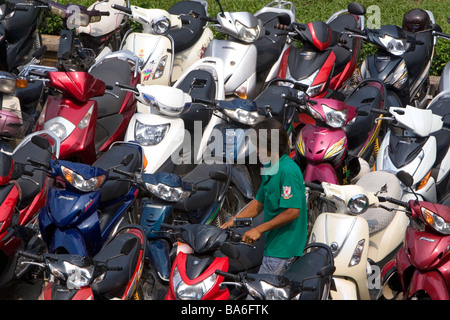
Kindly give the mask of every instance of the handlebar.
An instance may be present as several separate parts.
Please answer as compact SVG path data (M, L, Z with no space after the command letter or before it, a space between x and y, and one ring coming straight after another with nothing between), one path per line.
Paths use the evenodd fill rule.
M401 206L405 208L409 208L409 204L406 202L389 197L386 197L378 196L378 200L381 202L388 202Z
M18 250L18 254L23 256L27 258L33 259L39 262L43 262L44 260L43 256L41 255L37 255L33 253L25 251Z
M324 192L324 190L321 184L313 183L314 182L305 181L305 186L309 187L309 188L320 192Z
M127 7L115 4L112 4L111 7L117 10L122 11L126 13L131 15L132 13L132 9Z
M37 167L41 167L46 169L49 170L51 169L49 164L29 157L28 156L27 160L29 163Z
M234 274L230 273L220 270L216 270L215 273L216 274L232 280L235 281L240 281L240 279L239 275Z

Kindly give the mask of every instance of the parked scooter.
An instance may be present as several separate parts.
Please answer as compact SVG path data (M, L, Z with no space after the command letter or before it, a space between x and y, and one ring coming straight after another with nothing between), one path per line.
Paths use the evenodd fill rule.
M20 254L28 259L22 263L41 267L50 277L49 282L45 285L39 298L41 300L143 300L141 284L146 247L146 242L143 229L136 225L128 225L120 229L102 248L93 258L80 255L46 253L39 255L25 251Z
M236 229L222 229L214 226L194 224L172 225L162 224L174 238L179 240L184 244L178 244L176 256L174 260L170 276L169 289L164 300L228 300L233 297L233 291L220 285L224 280L224 276L216 274L216 269L234 274L244 271L257 272L263 257L264 240L262 236L253 246L248 244L240 243L242 234L251 227L252 221L248 219L242 219L236 218L234 223ZM236 246L240 252L238 260L223 255L220 251L220 247L228 242ZM261 214L253 222L254 226L263 222ZM236 294L240 294L238 289Z
M335 286L331 290L331 298L335 300L367 300L376 297L380 288L380 269L396 254L403 242L404 235L408 222L407 216L394 214L390 208L396 208L393 203L382 207L379 203L379 197L402 198L402 190L399 180L394 174L380 171L372 171L361 177L355 185L348 185L344 186L326 183L319 185L312 183L305 183L309 188L320 191L324 199L336 207L335 213L325 212L319 215L314 223L309 242L320 242L328 245L333 253L336 269L333 276Z
M56 68L61 71L87 71L94 64L97 57L102 56L112 51L108 46L114 46L113 43L119 41L120 35L124 26L124 15L119 11L115 10L106 2L94 4L88 8L77 4L63 4L49 0L37 0L44 4L51 13L62 19L63 23L63 30L61 30L58 50ZM76 38L75 28L80 36ZM96 8L106 10L101 11Z
M129 18L142 26L142 32L136 32L131 29L127 32L121 45L121 49L130 50L140 57L143 61L143 66L141 72L141 84L172 85L191 64L203 57L204 51L213 37L212 31L205 26L206 22L190 17L189 12L194 11L204 16L208 16L207 9L208 3L204 1L191 0L177 2L166 11L161 9L149 9L136 6L126 7L114 4L113 8L126 13Z
M47 197L47 191L54 180L47 177L45 173L36 169L28 160L29 155L42 162L48 162L53 155L57 158L59 149L59 139L49 132L42 131L34 133L24 138L11 154L1 148L0 155L1 160L0 179L0 210L1 214L0 223L0 254L2 263L0 269L0 286L4 286L14 279L23 277L28 269L20 266L20 256L17 254L18 250L27 250L38 253L45 249L45 245L39 235L37 224L37 217L39 212L44 205ZM39 147L33 144L32 140L36 135L48 142L45 147Z
M416 9L405 14L402 28L395 25L385 25L377 29L354 30L350 28L347 29L351 38L362 38L365 42L375 45L378 49L378 53L367 56L358 70L358 80L376 78L385 82L388 90L388 106L400 106L413 105L420 108L424 108L430 99L428 74L433 57L436 38L433 32L442 30L435 23L433 15L430 11Z
M237 274L216 270L215 274L225 277L226 281L220 284L221 287L232 286L240 290L243 293L235 298L235 301L249 296L255 300L328 300L330 289L332 285L332 276L335 269L333 257L332 253L329 247L320 243L312 243L305 247L304 254L291 264L283 275L277 276L266 274L253 274L245 272L241 272ZM235 259L239 258L239 251L236 251L234 246L221 247L221 251L228 256Z
M71 162L63 160L51 160L45 163L31 159L29 161L43 168L60 183L49 188L46 203L39 215L39 226L42 237L46 244L49 253L66 253L92 257L97 254L109 238L114 235L124 223L136 223L138 219L133 207L138 191L137 187L127 181L120 181L120 175L110 171L115 168L120 168L128 172L142 173L144 159L139 144L116 142L92 165ZM34 143L41 143L39 140Z
M448 184L449 177L448 172L449 167L443 157L448 151L449 145L444 143L448 138L448 128L450 128L447 119L447 125L443 121L445 116L439 115L447 113L440 104L446 100L439 101L445 95L443 95L434 102L430 109L420 109L412 106L400 107L390 107L389 110L381 111L385 116L381 121L388 121L390 130L388 130L381 144L376 163L376 170L382 170L396 172L401 170L409 173L413 178L413 188L415 193L423 200L434 203L438 202L437 187L435 179L432 175L433 168L438 168L441 164L439 176L441 185L445 188ZM442 142L436 140L441 137L445 138ZM405 191L410 194L410 198L414 196L406 189ZM436 163L438 159L441 163Z
M68 72L50 71L45 73L46 85L51 91L46 101L40 116L35 126L35 130L47 129L53 131L61 140L61 148L60 159L68 159L88 164L92 164L97 158L98 154L106 151L114 141L123 141L128 124L136 109L136 100L134 94L125 92L114 86L114 80L134 86L139 82L139 59L130 51L116 51L105 56L97 61L88 72ZM39 70L40 66L35 66L35 72Z
M183 222L191 224L201 224L218 226L235 214L243 207L244 203L235 201L236 197L243 199L235 185L241 179L238 167L222 164L209 165L205 163L201 163L192 170L182 177L176 174L164 172L138 174L115 169L117 173L122 174L124 180L128 179L139 188L142 196L139 208L140 216L140 223L144 230L149 243L147 254L150 264L144 272L148 273L148 277L154 279L145 285L145 294L152 299L162 299L160 290L167 291L171 265L171 260L169 256L172 239L161 231L161 224L166 224Z
M305 181L329 182L335 184L350 184L351 180L360 174L360 158L368 163L371 159L380 130L380 124L374 121L380 116L371 110L378 110L382 112L385 108L386 91L383 82L376 80L366 80L358 85L344 101L329 98L315 99L307 98L304 94L301 98L293 97L287 98L296 103L300 113L306 113L314 119L315 124L308 123L302 127L296 139L296 159L304 175Z
M315 21L306 24L294 22L289 25L283 25L275 26L279 29L287 30L290 38L293 40L301 42L302 46L298 48L292 44L283 54L277 77L281 79L286 79L305 85L304 91L311 97L318 98L331 97L336 95L336 91L343 89L350 81L358 62L361 46L361 40L348 37L344 33L346 27L360 30L364 29L364 15L366 11L365 7L358 3L353 2L348 5L347 9L334 13L327 22Z
M0 7L0 70L18 74L22 66L30 62L33 53L42 46L42 40L38 29L43 17L45 6L40 5L40 1L35 1L27 2L20 0L3 1Z
M400 208L394 210L405 212L410 221L409 225L406 230L404 246L399 251L394 259L385 264L381 274L382 284L381 299L428 300L450 300L450 292L448 284L450 280L449 267L449 260L446 256L450 243L450 206L423 201L416 198L405 202L397 198L390 198L386 197L385 201L397 204ZM401 171L397 174L405 186L412 187L412 177L406 173ZM396 213L402 215L404 213Z

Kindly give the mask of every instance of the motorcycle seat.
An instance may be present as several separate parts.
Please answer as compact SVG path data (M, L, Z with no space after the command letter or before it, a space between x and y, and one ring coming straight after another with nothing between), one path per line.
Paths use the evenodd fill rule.
M174 44L174 52L177 53L187 49L191 47L199 40L203 33L203 29L207 23L205 21L188 16L189 12L192 11L198 13L202 16L205 16L207 13L205 8L200 2L194 1L181 1L176 3L168 9L168 13L175 15L185 14L185 18L189 19L189 24L185 24L179 29L175 29L168 32L168 35L173 38Z
M133 154L132 160L126 165L121 165L116 168L129 172L139 172L142 165L141 155L137 148L123 144L114 144L109 150L103 154L94 162L93 166L107 170L120 164L129 154ZM107 180L100 190L102 202L107 202L122 197L128 193L132 185L129 181L113 180ZM124 177L121 175L110 171L109 176L112 177Z
M354 123L343 127L343 129L347 137L349 148L349 154L354 155L358 154L358 153L367 141L369 134L371 134L376 126L375 120L378 116L378 114L369 111L373 108L379 110L383 97L379 88L375 86L366 85L353 92L345 101L345 104L358 108L358 111L364 111L368 113L367 115L358 115Z
M12 184L7 184L3 186L0 186L0 204L3 204L4 200L6 199L8 195L11 191L14 185L11 183Z
M410 86L420 78L431 58L433 53L434 48L433 43L433 37L431 32L425 32L416 34L416 40L424 42L421 44L416 44L414 50L406 52L402 57L405 61L408 71L408 77Z
M438 131L430 134L436 138L437 146L437 157L434 165L440 164L446 155L450 144L450 135L447 129L443 128ZM432 110L433 114L439 115L443 117L444 124L450 127L450 112L448 107L450 103L450 97L442 97L434 103L430 104L427 108Z
M257 17L265 23L264 28L270 33L265 37L259 39L254 43L257 49L257 57L256 72L258 73L270 69L274 63L278 60L286 42L287 35L279 36L274 36L275 34L279 34L280 30L273 28L277 24L290 25L291 20L288 14L283 14L271 12L260 13Z
M333 73L333 77L334 76L342 72L345 68L345 67L352 57L353 53L337 45L332 47L332 49L336 57L335 66ZM356 30L357 26L356 19L352 15L347 14L336 17L336 19L329 23L332 29L337 32L341 32L345 31L345 26ZM355 41L360 41L355 38L350 38L348 35L344 34L340 38L347 41L346 46L354 50Z
M281 122L281 123L286 124L286 120L292 118L295 112L295 108L285 108L286 101L282 97L282 95L291 96L296 96L297 94L295 89L285 86L277 86L273 85L268 87L256 97L254 101L256 102L259 114L266 116L266 107L270 107L271 109L272 116Z
M119 267L123 269L116 271L108 271L102 281L92 284L91 288L95 296L100 296L107 299L122 297L127 288L127 284L130 280L134 272L138 262L140 250L140 242L137 236L130 233L122 233L105 245L93 259L97 261L105 262L108 261L108 267ZM126 255L121 255L122 248L126 245L130 245L130 241L132 244L132 251Z
M395 174L384 171L371 171L360 178L356 184L371 192L379 192L386 185L386 190L379 193L379 196L388 197L401 200L403 192L398 179ZM369 208L367 211L359 215L367 221L369 228L369 234L371 235L387 227L397 213L394 211L391 212L382 208ZM386 202L382 205L389 207L396 208L399 206Z
M19 177L17 181L22 190L22 200L19 205L19 209L23 209L31 203L35 197L42 189L47 177L46 171L40 170L35 170L27 161L28 157L32 156L33 159L46 163L51 159L51 149L45 150L41 149L29 140L25 145L16 151L12 156L15 162L25 164L25 170L33 172L32 176Z
M213 75L209 72L204 70L193 70L184 78L177 87L187 93L190 91L191 96L195 98L209 100L211 101L215 99L216 91L216 87ZM203 129L207 125L211 117L212 113L212 109L206 109L203 104L193 103L188 111L179 116L184 122L186 130L193 132L194 128L194 121L201 121ZM199 79L206 80L205 86L201 88L193 88L191 91L191 85L194 79Z
M98 113L97 117L100 118L110 115L119 113L122 106L122 103L128 91L122 90L117 86L115 86L115 81L124 84L129 84L132 72L129 64L125 61L117 59L108 59L103 61L92 69L90 73L93 76L103 81L108 85L113 86L113 90L107 90L111 92L115 95L105 93L104 95L91 99L97 101L98 107Z
M183 177L183 181L191 183L195 183L202 188L207 188L210 190L199 190L183 201L184 209L188 212L206 208L216 201L225 183L214 180L209 177L210 172L215 171L228 172L227 168L225 164L211 164L201 163L185 176ZM191 215L195 220L195 213Z
M304 291L301 293L300 300L320 300L323 293L323 290L328 278L319 276L316 274L320 269L329 265L330 264L327 251L321 247L317 249L314 249L306 253L291 264L283 275L285 277L292 281L297 282L309 287L314 287L317 289L313 291ZM311 279L306 279L311 277Z

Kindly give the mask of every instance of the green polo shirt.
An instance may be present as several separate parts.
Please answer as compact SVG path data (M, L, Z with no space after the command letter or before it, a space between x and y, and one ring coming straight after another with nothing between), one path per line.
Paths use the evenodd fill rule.
M301 256L307 240L307 218L305 186L301 170L295 162L285 154L279 160L275 165L263 169L262 183L256 195L255 199L264 204L264 221L266 222L271 220L280 213L289 208L300 208L299 217L288 224L276 229L265 232L265 238L264 255L267 256L281 258L289 258L295 256Z

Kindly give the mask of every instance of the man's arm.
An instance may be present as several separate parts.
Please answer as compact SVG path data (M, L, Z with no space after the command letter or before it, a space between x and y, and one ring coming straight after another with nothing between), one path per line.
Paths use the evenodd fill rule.
M273 219L247 231L242 237L242 242L252 243L258 240L263 233L267 231L273 230L283 226L298 218L299 216L299 209L293 208L288 208L273 218Z
M220 226L220 228L225 229L229 227L233 226L234 220L236 218L254 218L258 216L264 209L264 204L255 199L254 199L238 214L230 219L230 220Z

